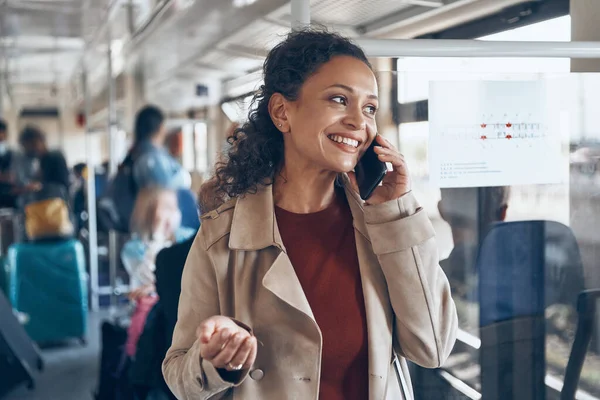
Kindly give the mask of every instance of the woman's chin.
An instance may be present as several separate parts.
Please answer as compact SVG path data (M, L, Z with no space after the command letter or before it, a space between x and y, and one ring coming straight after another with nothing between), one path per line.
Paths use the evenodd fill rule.
M347 173L353 171L356 165L356 160L348 158L346 159L336 160L332 162L329 164L329 168L332 172L341 173Z

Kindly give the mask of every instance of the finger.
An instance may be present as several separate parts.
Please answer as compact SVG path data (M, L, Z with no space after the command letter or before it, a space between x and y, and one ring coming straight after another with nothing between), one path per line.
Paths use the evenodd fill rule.
M225 368L231 370L228 365L234 357L238 351L244 341L248 336L247 332L246 334L240 332L233 335L220 352L212 361L213 365L218 368Z
M218 356L225 347L227 343L231 336L231 331L226 328L216 332L211 338L208 343L201 347L201 356L205 359L211 361Z
M212 319L208 319L203 322L197 329L197 338L203 343L208 343L213 335L216 329L216 322Z
M384 148L390 149L392 150L396 150L392 143L390 142L381 135L377 134L376 139L377 144L378 144Z
M245 339L240 346L237 352L228 364L235 367L240 366L244 369L248 369L251 367L246 367L248 358L251 352L253 347L256 345L256 341L254 337L249 336L245 338Z
M248 341L252 340L251 341L250 345L251 345L249 354L248 355L244 363L242 368L245 369L250 369L254 364L256 359L258 346L256 337L251 337Z
M379 160L383 162L387 162L391 163L394 167L402 167L406 165L404 157L400 154L395 152L392 152L388 150L378 155Z

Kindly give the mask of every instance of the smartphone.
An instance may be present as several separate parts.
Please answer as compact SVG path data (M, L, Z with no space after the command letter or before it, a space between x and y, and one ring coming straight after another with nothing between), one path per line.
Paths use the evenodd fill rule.
M376 137L362 156L355 168L355 173L360 195L363 200L367 200L382 180L387 172L387 167L385 163L379 160L377 153L375 153L374 148L377 143Z

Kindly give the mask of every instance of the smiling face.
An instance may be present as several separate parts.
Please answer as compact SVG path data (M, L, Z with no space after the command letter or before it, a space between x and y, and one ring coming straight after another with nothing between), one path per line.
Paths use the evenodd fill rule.
M284 105L280 113L284 123L285 160L286 164L306 165L316 169L338 173L353 171L361 155L375 137L377 131L375 117L378 105L377 96L378 92L376 79L371 69L363 62L353 57L345 56L336 56L322 66L304 82L296 101L283 100Z

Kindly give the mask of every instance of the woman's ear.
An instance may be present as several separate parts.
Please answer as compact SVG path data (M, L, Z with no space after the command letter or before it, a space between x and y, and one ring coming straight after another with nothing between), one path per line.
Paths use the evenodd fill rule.
M290 131L289 121L287 115L287 111L288 103L284 96L279 93L274 93L269 100L268 109L272 120L277 129L281 131L282 133L286 133Z

